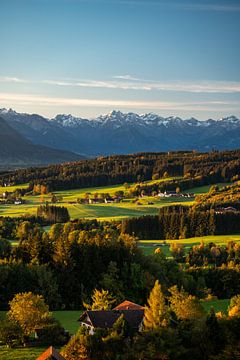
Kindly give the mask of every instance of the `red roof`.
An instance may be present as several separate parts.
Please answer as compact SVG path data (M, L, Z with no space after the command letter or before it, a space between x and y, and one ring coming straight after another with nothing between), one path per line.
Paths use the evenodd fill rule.
M67 360L54 349L54 347L50 346L45 352L38 356L37 360L46 360L50 358L50 357L56 360Z
M131 302L127 300L125 300L125 301L116 306L113 310L144 310L144 307L135 303Z

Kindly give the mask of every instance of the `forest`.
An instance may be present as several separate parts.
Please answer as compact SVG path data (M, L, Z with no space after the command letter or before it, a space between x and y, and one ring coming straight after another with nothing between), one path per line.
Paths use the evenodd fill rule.
M206 243L200 240L186 249L180 240L192 237L198 239L207 235L240 234L239 179L240 174L239 159L240 151L216 152L209 153L186 152L170 153L156 153L109 157L35 169L25 169L0 174L1 184L6 186L26 183L25 187L17 191L23 196L27 193L40 197L47 193L55 201L59 195L51 192L61 189L98 185L132 183L131 187L122 187L131 194L134 201L162 191L184 192L201 185L212 185L205 194L197 194L192 202L159 207L158 214L153 216L128 217L117 221L105 221L82 219L70 220L68 209L54 201L40 202L35 216L0 217L0 309L4 316L0 321L0 356L2 347L17 349L54 345L67 360L116 360L154 359L169 360L215 360L239 359L240 353L240 245L237 240L220 245L213 241ZM109 311L125 299L143 306L144 314L141 331L133 330L123 315L110 328L97 328L92 335L83 325L72 338L53 316L52 311L79 311L79 315L86 309L90 311ZM165 255L160 245L148 256L139 245L143 239L161 241L173 240L169 246L169 255ZM207 307L208 303L216 305L220 301L226 301L225 310ZM37 332L37 339L32 336Z
M34 185L43 185L47 187L48 191L100 186L117 184L138 182L165 177L183 177L181 181L167 183L167 190L175 190L176 186L180 186L181 190L189 189L192 187L223 182L238 180L240 165L240 150L224 151L225 152L214 151L209 153L189 152L147 153L142 153L130 155L119 155L104 157L59 165L54 165L46 167L22 169L11 172L4 172L0 173L0 185L11 184L15 185L25 183L30 183L29 190L33 190ZM147 189L152 191L157 189Z

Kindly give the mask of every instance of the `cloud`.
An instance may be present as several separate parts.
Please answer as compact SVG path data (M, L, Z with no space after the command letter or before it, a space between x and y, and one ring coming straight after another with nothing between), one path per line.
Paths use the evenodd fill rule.
M54 80L50 79L40 80L30 80L4 76L0 77L0 82L18 83L41 84L52 86L84 88L118 89L123 90L150 91L184 92L191 93L219 93L225 94L236 93L240 93L240 82L224 81L159 81L139 79L130 75L118 75L113 77L114 80L93 80L89 79L79 80Z
M26 80L20 78L14 77L4 76L0 76L0 82L6 82L21 83L27 83L30 81Z
M210 4L182 4L177 7L181 8L180 7L185 9L186 10L206 11L225 12L238 12L240 11L240 7L239 5L223 4L225 5L218 4L214 4L208 3Z
M112 77L115 79L126 80L138 81L141 79L132 76L130 75L117 75Z
M167 81L163 82L159 81L143 80L128 75L113 77L117 80L104 81L94 80L72 81L44 80L41 82L49 85L93 88L117 89L128 90L157 91L171 91L178 92L201 93L240 93L240 82L218 81L202 81L194 82L172 81Z
M14 106L18 105L35 106L62 107L60 106L83 107L93 107L100 108L98 107L120 108L139 109L160 110L183 110L196 111L194 110L203 111L217 111L221 108L225 109L229 107L229 111L234 108L239 109L240 105L238 102L230 101L210 101L188 102L176 102L154 101L144 101L138 100L134 101L130 100L110 99L100 99L78 98L71 98L49 97L41 95L22 94L6 93L0 93L0 102L5 106Z

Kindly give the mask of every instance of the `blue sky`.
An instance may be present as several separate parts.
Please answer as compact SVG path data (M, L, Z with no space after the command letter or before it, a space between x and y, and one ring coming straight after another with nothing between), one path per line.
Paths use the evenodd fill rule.
M131 111L139 113L154 112L164 116L177 115L186 118L193 116L201 119L218 118L232 114L240 116L240 1L141 0L0 0L0 10L1 14L0 33L1 52L0 59L0 107L12 107L18 111L39 113L51 117L59 113L71 113L78 116L91 117L116 109L126 112Z

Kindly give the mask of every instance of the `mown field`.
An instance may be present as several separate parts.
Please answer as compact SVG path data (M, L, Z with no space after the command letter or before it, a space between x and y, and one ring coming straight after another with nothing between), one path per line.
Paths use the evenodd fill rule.
M79 199L83 198L87 192L92 198L95 193L104 193L112 195L117 191L124 191L125 189L123 185L115 185L112 186L77 189L55 192L56 196L62 197L62 201L58 202L57 205L67 207L70 215L71 219L82 218L90 219L97 218L100 220L120 220L127 217L131 217L147 215L153 215L157 214L160 207L182 203L189 206L195 201L183 198L169 198L147 197L147 196L140 199L137 204L133 202L133 199L124 199L122 203L102 204L70 204L69 202L75 202ZM51 196L47 195L41 196L35 196L29 195L24 197L26 204L18 205L11 204L7 205L0 205L0 216L5 216L16 217L24 215L36 215L36 211L38 206L47 201L51 202ZM184 192L191 192L196 194L207 193L211 185L207 186L199 187ZM27 184L10 187L0 187L0 194L6 191L12 192L18 188L27 188ZM146 182L146 184L152 184L171 180L171 178L170 178ZM217 184L220 186L224 186L226 184ZM130 186L134 186L134 184L130 184ZM150 202L154 204L149 204Z
M194 202L187 199L163 199L152 197L144 197L139 200L138 204L134 203L132 199L124 199L122 203L102 204L69 204L69 202L75 202L79 199L83 198L87 192L92 198L95 193L103 193L113 195L117 191L124 191L125 189L123 185L116 185L112 186L89 188L77 189L61 191L53 193L57 196L62 197L62 200L56 204L58 205L67 207L70 215L71 219L80 218L92 219L97 218L100 220L117 220L129 217L157 214L160 207L172 204L181 203L188 205L192 204ZM29 195L24 197L26 204L18 205L11 204L7 205L0 205L0 216L5 216L16 217L24 215L36 215L36 210L38 206L47 201L51 202L51 196L47 195L41 196L35 196ZM13 191L19 188L26 188L27 184L11 187L0 187L0 194L6 191ZM149 184L157 183L171 180L174 178L169 178L147 182L145 183ZM154 204L147 204L150 202Z
M214 243L218 245L226 245L229 241L240 242L240 234L236 234L232 235L217 235L198 237L184 239L178 240L140 240L139 242L139 246L143 251L145 255L149 255L154 253L155 250L159 247L167 257L171 256L170 248L170 244L175 242L183 244L186 252L188 252L191 247L195 245L199 245L202 241L206 244L213 242Z

